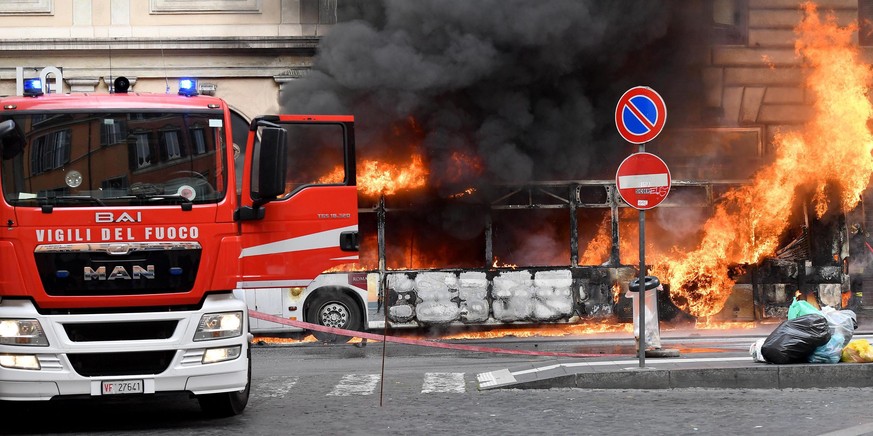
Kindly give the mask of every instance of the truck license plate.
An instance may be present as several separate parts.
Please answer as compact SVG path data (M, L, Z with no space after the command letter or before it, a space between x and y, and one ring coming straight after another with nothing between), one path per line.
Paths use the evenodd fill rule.
M143 380L116 380L112 381L102 381L102 395L128 394L140 394L144 392L143 387Z

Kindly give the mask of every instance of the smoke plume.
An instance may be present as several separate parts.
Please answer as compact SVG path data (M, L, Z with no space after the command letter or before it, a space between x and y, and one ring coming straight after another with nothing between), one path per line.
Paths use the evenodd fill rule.
M321 41L310 74L285 86L279 100L284 110L291 113L354 114L359 158L396 160L412 143L428 160L431 188L445 196L461 187L546 180L611 179L621 159L637 149L620 139L613 121L615 106L622 93L635 85L651 86L664 96L669 111L668 124L699 122L702 96L699 74L708 25L700 2L560 0L431 0L339 1L339 22ZM467 168L452 158L454 152L473 157L479 164Z

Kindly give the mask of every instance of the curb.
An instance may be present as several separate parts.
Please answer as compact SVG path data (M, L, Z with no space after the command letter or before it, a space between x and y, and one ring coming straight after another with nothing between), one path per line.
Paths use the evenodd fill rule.
M693 368L681 369L631 368L601 372L572 373L547 377L536 375L531 380L488 386L480 375L480 390L493 389L540 389L563 388L606 389L671 389L694 388L745 389L803 389L845 387L873 387L873 364L855 363L841 363L837 364L806 364L784 365L758 364L751 366L728 368Z

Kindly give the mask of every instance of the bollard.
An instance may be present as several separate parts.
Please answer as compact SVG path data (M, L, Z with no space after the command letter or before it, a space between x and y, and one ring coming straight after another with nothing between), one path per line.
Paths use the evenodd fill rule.
M661 349L658 307L657 298L657 291L663 289L658 278L654 276L646 276L645 279L645 339L646 351ZM632 299L634 331L635 338L639 344L639 306L637 301L639 289L639 280L638 278L631 281L628 286L628 291L625 296ZM637 346L637 351L639 351L639 345Z

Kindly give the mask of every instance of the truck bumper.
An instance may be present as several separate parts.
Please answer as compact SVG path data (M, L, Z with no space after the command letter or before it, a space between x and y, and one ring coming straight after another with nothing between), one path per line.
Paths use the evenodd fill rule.
M140 382L142 394L151 394L161 392L189 392L196 395L240 391L245 388L248 380L250 334L245 304L228 294L208 296L200 310L193 311L167 312L59 315L40 315L29 301L4 299L0 305L0 318L37 319L48 338L49 346L28 346L0 345L0 355L36 356L40 369L20 369L0 366L0 400L21 401L48 400L57 396L104 395L104 382L121 381ZM70 325L104 325L108 328L117 328L126 323L136 323L137 328L148 329L152 322L161 322L169 337L155 338L146 333L136 333L137 339L107 340L86 340L70 337ZM193 341L194 334L204 313L243 311L243 321L241 336L211 340ZM240 350L232 359L211 363L203 363L204 356L209 349ZM175 323L175 328L167 329L167 323Z

